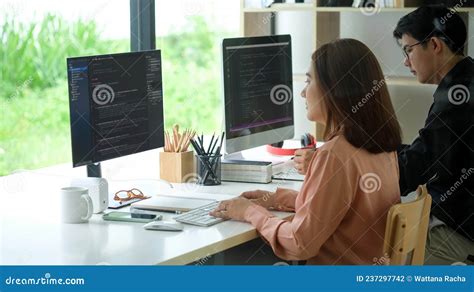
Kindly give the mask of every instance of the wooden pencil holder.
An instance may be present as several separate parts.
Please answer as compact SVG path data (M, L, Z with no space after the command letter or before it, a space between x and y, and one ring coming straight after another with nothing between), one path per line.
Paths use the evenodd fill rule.
M177 183L181 183L186 182L187 179L195 174L194 151L187 151L185 152L160 152L160 178L165 180L169 182Z

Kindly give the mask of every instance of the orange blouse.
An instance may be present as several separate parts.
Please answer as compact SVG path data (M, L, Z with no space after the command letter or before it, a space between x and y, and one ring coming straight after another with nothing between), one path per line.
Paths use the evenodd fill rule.
M276 217L263 207L255 205L248 208L245 213L245 219L257 228L262 237L267 240L276 255L287 260L308 260L307 264L373 264L381 260L387 212L392 205L400 202L399 177L398 164L396 152L372 154L363 149L355 148L342 136L337 136L317 149L311 161L302 187L299 193L293 190L278 188L274 195L275 210L296 211L292 220L283 220Z

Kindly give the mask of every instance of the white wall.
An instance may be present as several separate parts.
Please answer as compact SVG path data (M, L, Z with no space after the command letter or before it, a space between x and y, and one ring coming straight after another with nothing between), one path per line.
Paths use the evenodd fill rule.
M307 71L311 56L314 40L314 19L311 12L281 12L277 14L275 19L276 25L275 29L277 34L291 34L292 40L293 69L293 73L298 74L303 74Z
M411 144L418 135L419 130L424 126L430 106L433 102L433 94L437 86L435 85L424 85L413 83L415 84L389 84L388 88L394 109L396 115L401 127L403 136L403 144Z
M292 38L292 47L293 69L293 74L305 74L307 71L310 63L314 39L314 20L311 12L281 12L276 15L276 25L275 32L278 34L291 34ZM301 98L300 93L304 86L304 82L300 80L293 82L294 117L295 115L295 138L300 138L301 135L305 133L314 133L314 123L307 120L305 102L303 98Z
M354 38L363 42L373 51L380 63L383 71L385 75L400 76L411 76L410 72L404 67L403 62L404 58L401 50L393 37L393 31L398 21L406 13L381 13L370 16L367 16L357 12L346 12L341 14L341 38Z
M346 12L341 14L341 37L349 37L359 39L370 47L379 60L382 60L381 65L385 75L411 76L409 72L403 65L403 56L401 50L396 43L392 36L392 32L398 20L404 13L386 13L370 16L366 16L359 13ZM314 40L314 20L312 12L279 12L276 16L276 34L284 34L289 33L292 37L293 72L296 74L304 74L308 68L312 51ZM304 99L300 98L300 93L305 83L301 81L294 81L294 90L295 138L307 132L314 133L314 123L307 120Z
M354 38L363 42L372 50L379 60L386 75L407 76L411 76L409 71L403 65L403 54L392 35L393 30L397 22L405 13L381 13L371 16L367 16L357 12L343 12L341 15L341 38ZM279 12L276 17L276 34L290 33L292 35L293 45L293 69L295 73L302 73L306 72L312 51L314 40L314 32L313 17L311 12Z

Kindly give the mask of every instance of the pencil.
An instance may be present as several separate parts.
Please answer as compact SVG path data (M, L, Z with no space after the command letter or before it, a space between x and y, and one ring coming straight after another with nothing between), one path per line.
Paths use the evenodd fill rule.
M209 144L207 154L209 155L211 152L211 148L214 140L215 134L216 133L214 133Z

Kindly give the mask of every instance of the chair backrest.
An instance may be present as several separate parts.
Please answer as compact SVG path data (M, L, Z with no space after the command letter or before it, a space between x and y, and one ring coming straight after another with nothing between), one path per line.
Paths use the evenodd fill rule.
M423 265L424 261L424 256L431 205L431 196L428 194L425 186L420 186L417 190L418 197L413 201L392 206L388 212L383 251L385 257L387 257L390 265Z

